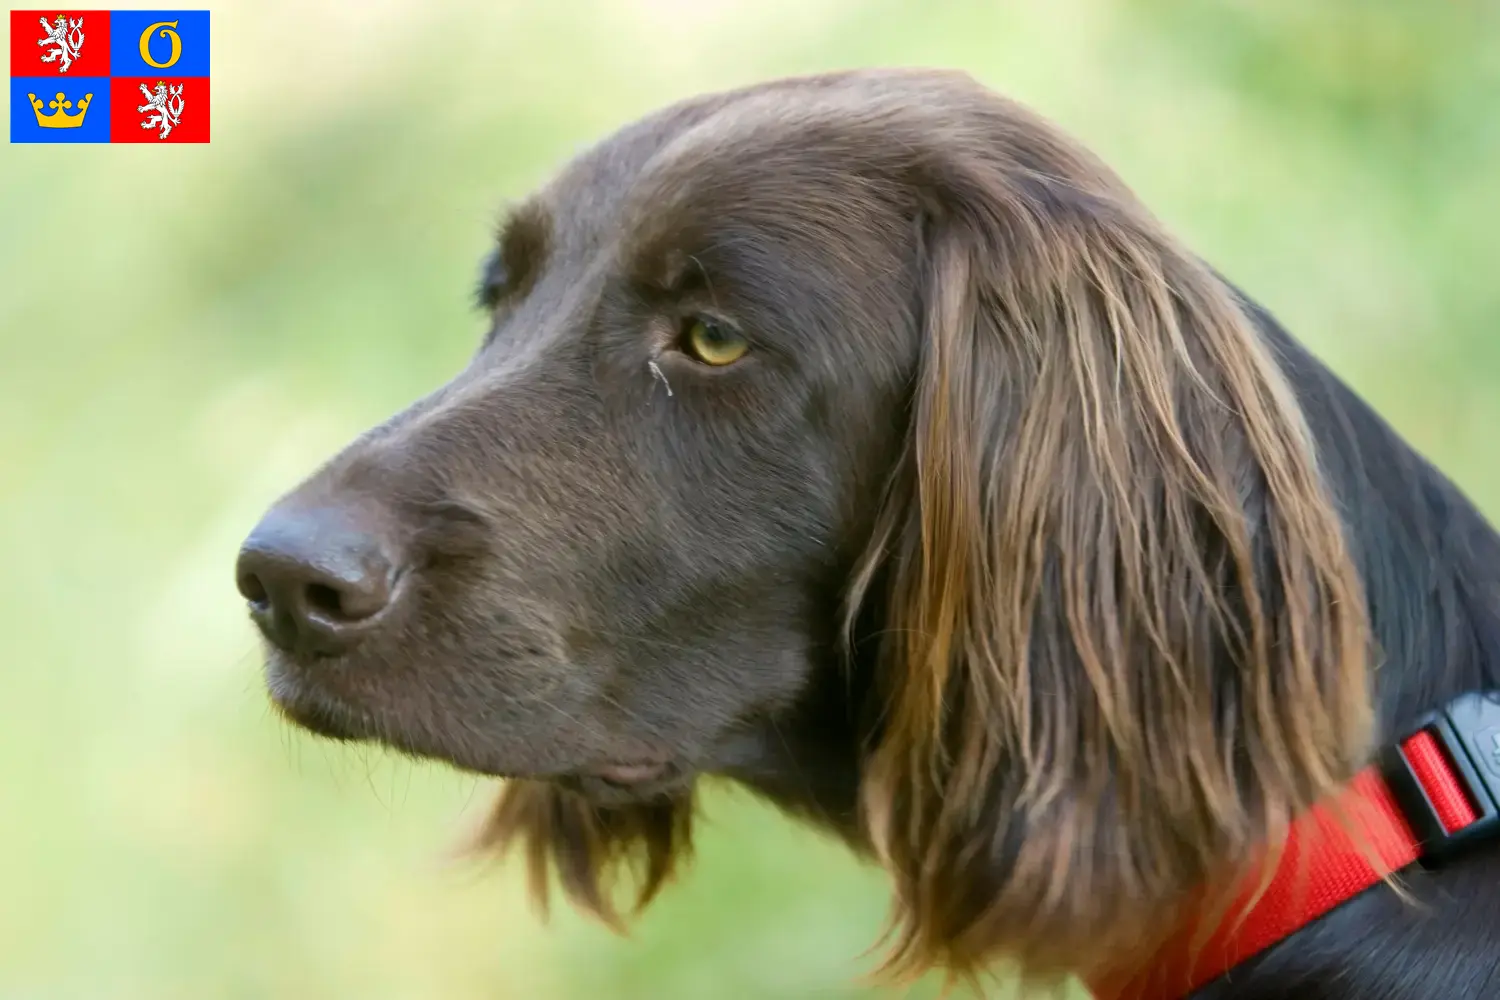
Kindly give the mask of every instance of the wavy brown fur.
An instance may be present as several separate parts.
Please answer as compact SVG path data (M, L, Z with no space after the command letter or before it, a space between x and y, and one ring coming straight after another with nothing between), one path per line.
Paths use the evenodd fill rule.
M692 801L678 798L648 805L603 808L545 782L513 781L503 789L473 846L474 851L504 856L519 844L524 850L531 896L544 915L548 912L550 875L554 870L564 892L579 907L619 933L627 925L618 908L612 878L625 871L634 875L638 890L631 910L644 909L672 876L677 865L689 859L691 852Z
M899 905L893 967L977 970L1010 948L1035 972L1076 968L1079 954L1136 954L1166 927L1184 886L1203 882L1278 833L1289 817L1340 786L1366 758L1372 733L1364 596L1299 408L1244 315L1212 274L1182 253L1136 206L1121 199L1070 203L1059 187L1102 188L1095 177L1029 179L979 164L931 235L924 355L908 452L851 599L857 605L880 570L888 567L886 627L904 639L882 650L887 725L869 763L863 791L880 856L895 875ZM975 845L1003 844L1012 864L999 874ZM1232 679L1207 667L1234 662Z

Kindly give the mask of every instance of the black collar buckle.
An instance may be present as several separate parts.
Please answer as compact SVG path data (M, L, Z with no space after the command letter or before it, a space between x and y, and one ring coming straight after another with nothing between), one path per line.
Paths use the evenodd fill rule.
M1426 867L1434 867L1475 842L1500 837L1500 693L1466 693L1439 710L1429 714L1398 739L1382 747L1379 757L1379 767L1422 847L1421 863ZM1425 730L1431 734L1461 780L1476 817L1474 822L1449 832L1402 749L1408 738Z

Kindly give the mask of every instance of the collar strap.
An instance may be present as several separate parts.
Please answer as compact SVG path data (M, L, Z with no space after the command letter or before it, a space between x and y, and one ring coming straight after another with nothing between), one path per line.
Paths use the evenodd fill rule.
M1500 835L1500 694L1469 693L1422 719L1409 733L1382 748L1375 763L1362 770L1335 799L1320 804L1293 822L1272 879L1253 878L1217 928L1205 935L1202 921L1191 918L1153 957L1144 971L1090 985L1097 1000L1179 1000L1291 935L1388 876L1416 862L1433 867L1473 841Z

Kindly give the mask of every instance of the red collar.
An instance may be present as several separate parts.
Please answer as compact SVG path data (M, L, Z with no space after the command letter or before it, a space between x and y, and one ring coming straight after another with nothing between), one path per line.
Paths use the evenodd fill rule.
M1391 874L1416 862L1434 864L1468 842L1500 833L1500 702L1495 695L1467 694L1422 720L1409 735L1383 748L1378 761L1359 773L1335 800L1315 807L1292 825L1284 851L1269 883L1257 876L1218 928L1205 937L1201 921L1189 920L1153 957L1145 969L1116 979L1091 983L1096 1000L1179 1000L1284 939ZM1351 825L1357 827L1364 847L1349 834ZM1254 893L1267 886L1257 901Z

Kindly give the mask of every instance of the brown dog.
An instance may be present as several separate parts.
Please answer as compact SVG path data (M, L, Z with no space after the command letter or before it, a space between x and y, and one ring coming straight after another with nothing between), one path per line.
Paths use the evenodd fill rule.
M1109 169L1036 116L953 73L859 72L783 81L683 103L630 126L584 155L510 216L482 281L490 332L469 366L445 387L358 439L268 513L240 554L238 583L269 642L269 689L289 718L329 737L375 740L510 780L489 827L496 848L524 840L543 893L550 859L576 902L617 921L602 880L614 863L643 857L648 899L688 845L694 779L727 774L880 860L895 882L893 969L975 971L1012 956L1034 977L1126 971L1163 942L1190 906L1284 834L1289 819L1343 788L1387 735L1461 692L1500 687L1500 540L1469 503L1262 311L1171 238ZM1202 995L1243 997L1480 997L1491 973L1500 900L1466 886L1496 883L1500 866L1491 850L1413 882L1427 909L1378 887L1283 942Z

